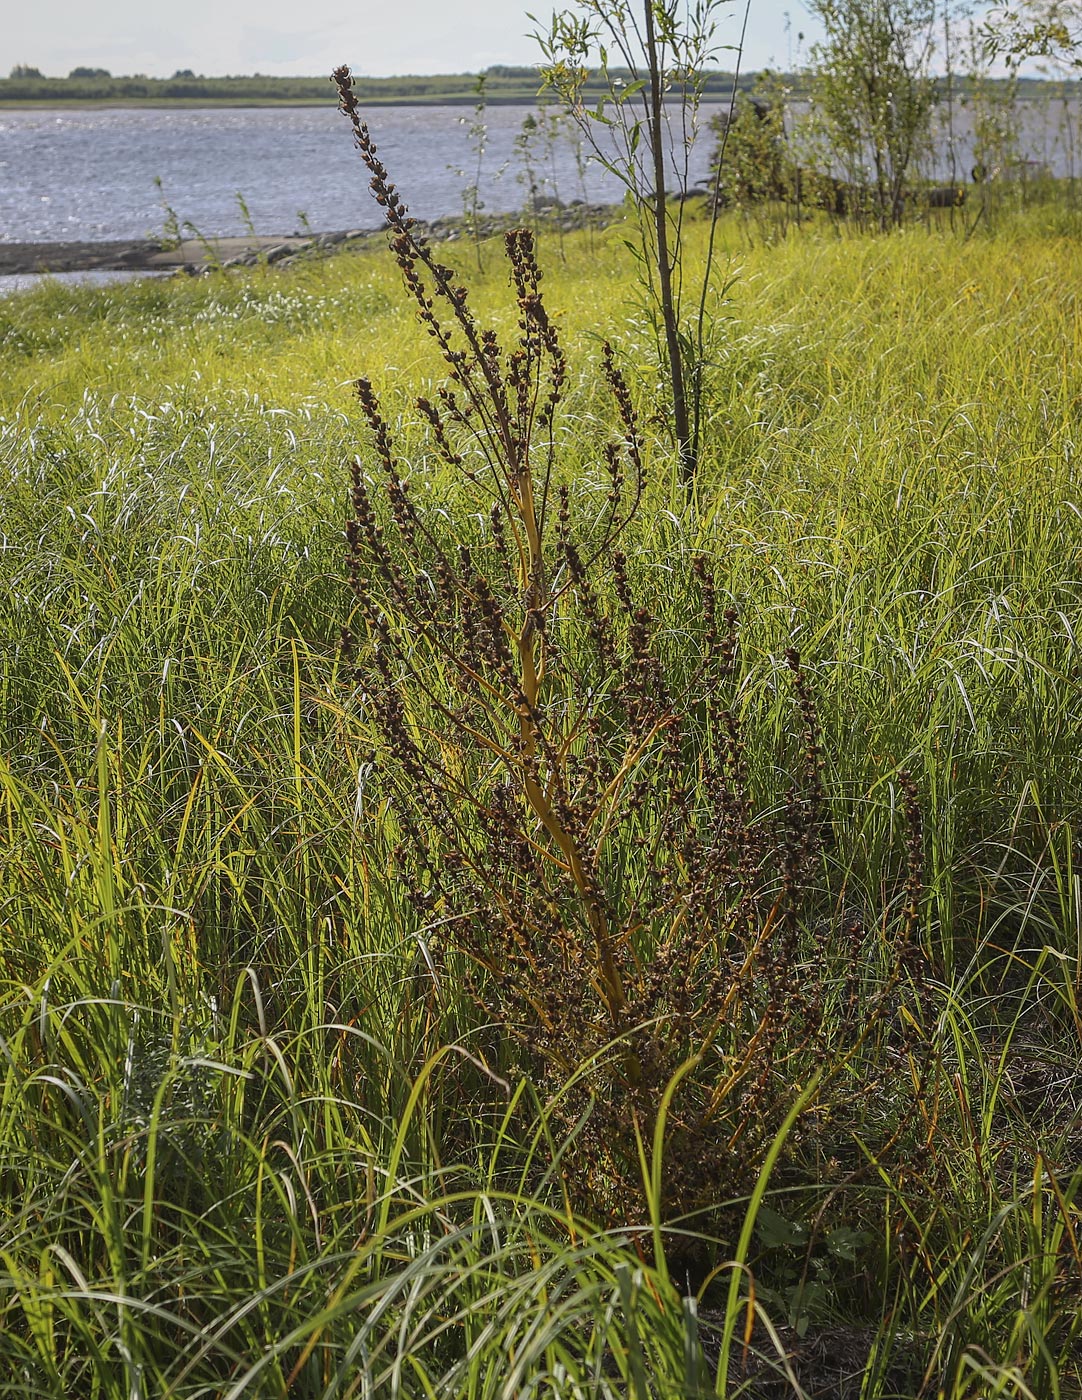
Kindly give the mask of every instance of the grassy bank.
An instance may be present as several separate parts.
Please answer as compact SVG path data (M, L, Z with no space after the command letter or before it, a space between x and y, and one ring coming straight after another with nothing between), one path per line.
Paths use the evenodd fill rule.
M1069 1396L1082 1381L1079 1092L1082 497L1075 458L1082 387L1077 241L1052 209L961 239L945 228L880 238L810 234L766 247L726 224L712 316L707 445L695 504L681 500L657 414L653 355L620 231L541 238L545 296L568 357L555 478L568 486L569 531L588 542L609 488L604 445L620 426L601 374L597 336L609 337L640 412L647 487L621 543L660 657L657 685L686 705L687 780L643 791L621 881L681 889L680 844L638 840L663 826L674 792L705 821L712 697L694 690L707 673L740 736L740 840L762 863L719 882L717 947L703 944L685 982L713 986L748 939L761 969L719 1006L723 1069L766 1035L747 1011L761 993L784 1010L768 1067L712 1132L712 1173L683 1220L671 1210L665 1112L642 1122L642 1162L605 1181L580 1149L610 1109L595 1085L620 1085L619 1046L581 1067L514 1033L496 966L485 978L438 900L422 906L364 692L338 654L343 623L363 633L342 558L349 457L359 452L377 490L380 472L351 382L372 377L432 539L490 547L470 483L440 460L412 396L433 393L442 368L381 252L176 282L75 291L50 286L0 303L2 528L0 771L0 1395L583 1396L810 1395ZM800 651L823 793L799 911L771 938L790 867L770 865L807 760L810 721L783 655ZM518 320L498 245L480 276L456 249L481 317L510 341ZM713 672L700 557L739 618L736 655ZM579 703L590 673L586 635L569 634L565 706ZM729 927L725 900L757 910L755 927ZM606 578L597 607L619 619L618 582ZM551 965L575 966L557 918ZM802 1041L812 990L826 1009ZM633 617L612 645L634 654ZM558 985L539 957L537 986Z

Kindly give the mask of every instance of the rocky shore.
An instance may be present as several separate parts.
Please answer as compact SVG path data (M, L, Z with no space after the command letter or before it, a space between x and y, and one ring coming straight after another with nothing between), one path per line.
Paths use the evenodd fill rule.
M280 264L369 243L381 230L360 229L299 236L253 236L186 239L172 246L153 240L98 242L33 243L0 243L0 276L97 271L198 274L222 268L263 264ZM621 208L577 203L566 206L549 205L536 211L531 222L543 230L557 232L590 226L599 228L621 218ZM524 214L486 215L474 228L460 216L417 224L432 240L449 241L492 237L527 221Z

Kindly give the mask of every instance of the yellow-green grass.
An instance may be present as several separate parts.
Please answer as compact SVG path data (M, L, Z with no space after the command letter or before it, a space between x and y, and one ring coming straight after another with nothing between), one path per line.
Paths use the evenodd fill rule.
M440 371L384 253L92 291L53 286L0 303L0 637L0 1052L0 1395L677 1395L714 1392L716 1352L698 1353L695 1316L731 1305L728 1272L697 1303L625 1238L565 1217L542 1110L508 1046L493 1048L481 1011L441 976L390 871L372 868L355 804L366 749L338 674L337 635L348 609L341 541L347 457L368 449L349 384L364 371L383 393L418 492L454 526L464 493L432 456L409 403ZM561 469L587 510L609 413L597 377L599 336L612 338L647 422L651 487L628 544L676 664L688 619L687 561L707 549L741 615L739 697L757 800L779 802L795 742L781 653L795 643L815 680L835 827L822 879L839 906L871 922L897 898L901 840L895 777L913 771L924 808L927 882L922 934L937 1020L928 1030L941 1066L925 1089L919 1160L885 1151L896 1117L888 1073L856 1140L803 1139L744 1241L769 1316L815 1330L844 1323L873 1355L866 1394L987 1395L1070 1394L1078 1376L1078 1122L1082 660L1078 647L1082 494L1075 461L1081 387L1077 246L1041 215L985 237L916 229L878 240L823 231L761 246L727 223L709 305L705 456L692 502L674 486L650 333L621 229L540 241L546 292L572 363ZM483 314L514 328L499 247L453 249ZM687 280L693 289L705 231L691 228ZM716 1246L719 1266L738 1253L738 1233Z

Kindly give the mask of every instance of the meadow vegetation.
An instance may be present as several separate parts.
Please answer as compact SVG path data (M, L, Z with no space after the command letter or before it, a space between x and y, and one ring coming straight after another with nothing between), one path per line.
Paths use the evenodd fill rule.
M921 223L876 237L824 221L777 236L736 211L721 218L709 306L702 445L693 492L680 484L651 327L622 230L516 239L434 308L447 347L413 313L442 279L415 244L274 267L99 289L43 288L0 302L0 629L0 1396L313 1396L1070 1396L1082 1383L1079 1048L1082 1043L1082 704L1079 288L1075 218L1053 201L973 226ZM707 225L688 221L684 257L702 266Z

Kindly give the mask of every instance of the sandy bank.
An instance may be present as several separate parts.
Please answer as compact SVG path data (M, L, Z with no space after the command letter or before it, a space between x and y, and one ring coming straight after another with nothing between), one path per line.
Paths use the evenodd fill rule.
M307 253L316 253L344 245L366 243L378 229L313 234L306 236L253 236L188 239L169 249L154 240L111 242L32 243L0 242L0 276L97 271L155 272L186 271L196 273L210 268L262 261L273 263ZM551 231L604 226L622 218L620 206L586 205L575 201L569 206L547 205L533 215L539 226ZM472 238L473 230L459 217L418 222L418 229L428 237L440 241ZM482 238L490 238L523 221L522 213L485 215L476 232Z
M166 271L186 269L197 271L210 265L226 265L234 261L260 256L272 261L312 248L333 246L357 234L340 233L305 237L226 237L203 240L188 239L173 247L166 248L156 241L41 243L0 243L0 275L96 271Z

